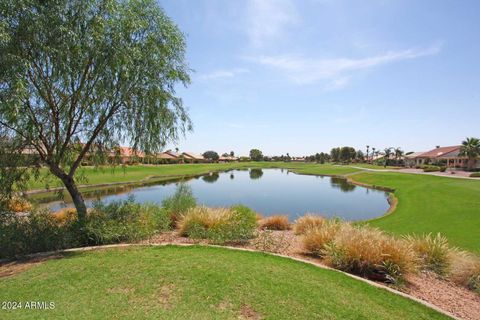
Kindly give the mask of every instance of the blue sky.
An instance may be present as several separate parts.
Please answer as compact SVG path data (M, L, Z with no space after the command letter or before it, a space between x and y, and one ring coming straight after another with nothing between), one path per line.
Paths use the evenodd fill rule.
M189 110L195 129L177 144L181 151L201 152L212 149L220 153L232 151L245 156L251 148L258 148L268 155L307 155L345 145L363 149L367 144L378 149L400 147L407 151L425 151L434 147L459 144L466 136L480 136L480 1L360 0L356 1L328 0L159 0L160 4L186 35L188 63L194 71L191 86L177 90Z

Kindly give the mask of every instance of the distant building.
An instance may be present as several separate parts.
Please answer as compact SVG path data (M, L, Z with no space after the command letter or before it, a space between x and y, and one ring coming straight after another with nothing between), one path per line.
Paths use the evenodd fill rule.
M437 147L429 151L421 153L419 152L408 155L408 166L412 167L416 166L420 166L426 164L441 164L453 168L467 168L469 159L465 156L460 156L461 146L457 145L458 146ZM480 169L480 157L476 162L475 167Z
M201 155L190 152L184 152L182 153L183 159L186 163L193 163L206 162L206 159Z
M239 160L239 158L232 156L220 156L218 161L223 163L228 162L235 162Z

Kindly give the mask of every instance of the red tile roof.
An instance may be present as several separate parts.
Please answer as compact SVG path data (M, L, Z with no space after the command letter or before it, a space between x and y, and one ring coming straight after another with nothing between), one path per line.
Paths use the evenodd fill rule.
M439 157L443 155L457 150L460 149L461 146L450 146L448 147L442 147L433 149L418 156L419 157L434 158Z

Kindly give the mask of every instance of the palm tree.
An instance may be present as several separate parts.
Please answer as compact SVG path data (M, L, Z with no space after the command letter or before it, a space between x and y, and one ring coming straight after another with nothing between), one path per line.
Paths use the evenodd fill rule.
M400 157L401 158L402 157L404 153L402 149L399 147L398 147L394 149L395 158L397 165Z
M394 148L389 147L391 148L385 148L384 150L385 154L385 158L384 167L386 168L388 164L389 159L392 153L392 149Z
M372 159L373 161L373 156L374 158L376 148L374 147L372 147Z
M369 157L369 150L370 146L368 144L366 147L367 150L366 155L367 164L368 163Z
M480 139L471 137L472 138L466 138L466 140L462 141L462 145L460 149L460 156L464 156L468 157L468 169L473 169L475 166L477 157L479 157L480 155Z

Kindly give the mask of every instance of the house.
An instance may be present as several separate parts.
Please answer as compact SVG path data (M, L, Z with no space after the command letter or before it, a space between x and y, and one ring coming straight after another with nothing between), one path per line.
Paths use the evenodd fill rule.
M304 157L293 157L292 156L291 161L296 162L305 162L306 158Z
M458 146L451 146L443 147L437 146L436 148L426 152L412 154L408 156L413 167L414 166L420 166L426 164L435 164L444 165L448 167L455 168L464 168L468 167L468 163L469 159L465 156L460 156L461 146L457 145ZM476 168L480 168L480 159L477 159L475 166Z
M156 155L156 159L160 161L160 163L179 163L180 161L181 160L179 155L171 150L166 150L168 151L162 152Z
M196 154L191 152L183 152L181 156L183 156L183 160L187 163L193 163L206 162L206 159L201 155Z
M234 162L239 160L239 158L232 156L220 156L218 160L220 162Z
M133 148L129 147L118 147L114 149L116 150L112 150L109 155L110 158L118 157L119 160L121 164L130 164L138 162L143 162L145 158L145 153L140 151L134 150Z
M413 167L421 165L419 162L421 158L419 157L426 152L414 152L407 155L406 154L404 158L405 160L405 166L408 167Z

